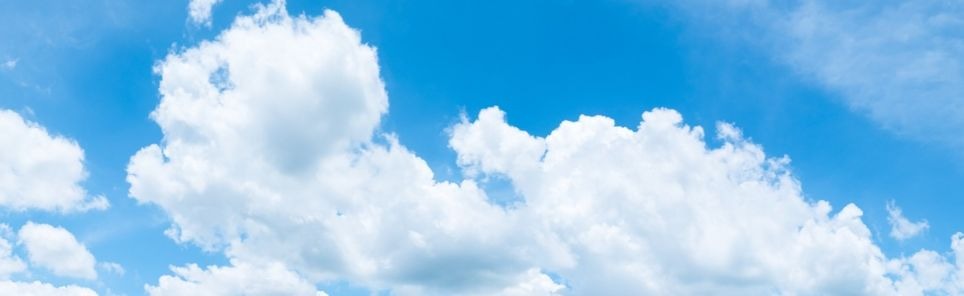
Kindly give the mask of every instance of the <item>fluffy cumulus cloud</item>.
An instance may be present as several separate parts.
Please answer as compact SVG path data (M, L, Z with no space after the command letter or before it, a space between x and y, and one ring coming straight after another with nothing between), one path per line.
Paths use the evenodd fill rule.
M679 113L665 108L645 112L637 128L621 127L605 116L585 116L562 123L547 136L537 136L508 124L502 110L490 107L452 127L450 143L469 179L458 182L438 182L425 162L390 136L377 131L389 103L379 73L375 49L362 43L359 33L347 26L336 12L327 11L322 17L289 16L281 2L260 7L253 16L242 16L216 39L173 53L158 64L161 101L152 115L164 134L164 142L143 148L132 157L127 171L133 199L160 207L173 221L168 235L177 241L224 253L232 262L225 266L182 266L147 287L149 294L166 295L195 291L230 294L240 291L302 295L318 294L313 285L340 281L401 295L450 294L468 295L773 294L802 295L841 294L885 295L958 292L964 283L964 234L952 238L953 257L925 250L906 258L887 258L875 244L857 206L851 204L835 210L826 202L807 199L787 167L789 159L767 157L762 148L744 139L738 129L726 123L716 126L719 147L708 147L702 128L685 125ZM523 200L505 207L492 202L474 180L491 176L506 178Z
M280 264L268 264L264 266L254 266L244 263L237 263L230 267L220 267L214 266L202 269L195 265L190 265L183 267L173 267L174 276L161 276L158 286L150 286L146 287L148 294L154 296L173 295L286 295L328 296L324 292L316 291L314 286Z
M94 291L88 288L73 285L61 286L56 286L38 281L26 282L10 280L11 275L29 273L28 265L14 252L14 245L10 240L15 234L7 224L0 224L0 295L19 295L42 296L50 295L81 296L98 295ZM36 248L38 244L45 248L48 233L34 231L39 225L28 223L29 227L27 233L21 232L21 244L28 244L22 239L27 238L30 242L27 246L29 253L31 247ZM31 262L44 268L52 264L60 264L60 262L51 262L51 257L46 255L44 263ZM72 265L76 260L68 256L61 258L65 264ZM68 272L67 275L74 277L79 276L83 277L87 271L83 270L79 273ZM57 244L59 234L54 234L51 243ZM84 254L74 254L84 256Z
M65 229L45 224L38 224L29 222L22 226L18 233L20 243L25 247L30 263L48 270L56 275L84 279L95 279L97 275L95 268L96 260L83 244L77 241L73 234Z
M358 32L346 26L338 14L330 11L319 17L290 17L279 3L261 7L257 14L240 18L215 40L171 55L158 65L162 101L152 116L164 132L165 143L146 147L132 157L129 167L130 195L142 202L156 204L166 211L174 222L168 234L178 241L193 243L210 250L222 250L237 263L260 264L277 260L310 281L348 280L378 289L393 287L413 293L466 289L485 293L533 280L529 267L519 264L529 254L504 242L522 240L526 235L512 229L514 217L486 201L484 193L471 180L460 183L436 182L427 164L387 135L373 142L373 134L388 106L387 96L379 72L375 49L362 43ZM174 281L161 282L158 290Z
M886 258L872 240L871 233L860 219L862 211L851 203L835 213L827 202L806 200L796 180L786 171L787 158L767 158L760 147L744 140L737 128L720 123L717 134L723 145L708 149L702 128L685 126L678 112L660 108L643 114L641 123L635 130L617 126L611 119L600 116L585 116L563 123L545 138L535 137L506 123L504 113L497 108L482 109L476 121L461 123L453 128L451 145L459 155L459 163L471 172L506 176L525 199L525 205L515 210L531 222L524 225L540 235L536 243L544 250L534 263L567 279L569 292L577 295L614 294L636 291L646 294L761 294L808 295L835 294L860 295L903 295L936 292L956 293L963 282L954 279L963 266L946 263L947 259L932 251L922 251L909 258ZM952 238L957 251L961 235Z
M210 25L211 21L212 8L222 0L190 0L188 8L189 17L191 21L195 24L200 25Z
M109 204L103 196L90 198L85 190L79 185L87 176L84 166L84 153L77 143L64 137L51 135L42 127L35 123L24 120L20 115L12 111L0 109L0 143L4 143L0 149L0 207L17 211L36 210L67 212L85 211L92 209L105 209Z
M6 295L39 296L97 296L98 294L91 289L72 285L62 286L56 286L46 283L36 281L30 282L22 282L0 281L0 291Z
M7 279L13 274L22 272L26 270L26 264L17 256L13 252L13 246L10 241L5 238L9 235L4 235L4 237L0 237L0 280ZM4 230L9 231L9 226L0 223L0 231Z
M887 204L888 217L888 221L891 225L891 229L890 236L898 240L905 240L917 236L925 230L929 228L929 223L925 220L914 222L911 221L903 215L902 211L893 201Z
M908 1L757 0L708 1L692 0L672 2L697 18L709 21L714 32L752 32L738 37L756 43L798 72L839 93L853 107L866 113L882 125L899 133L930 141L938 141L959 148L964 145L964 84L959 83L964 77L964 35L959 28L964 24L964 2L936 0Z

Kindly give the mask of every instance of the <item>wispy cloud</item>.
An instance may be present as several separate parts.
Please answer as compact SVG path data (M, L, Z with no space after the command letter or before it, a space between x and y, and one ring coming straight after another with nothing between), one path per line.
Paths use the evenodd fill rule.
M678 7L696 22L711 25L706 27L726 38L754 44L803 76L836 93L852 108L865 114L887 129L920 140L939 142L956 147L964 147L964 82L964 30L964 2L932 0L914 1L838 1L816 0L787 1L771 0L733 0L716 2L694 0L678 2Z
M116 275L121 276L125 275L126 271L123 266L117 263L113 262L100 262L99 264L98 262L98 267L102 270L106 271L108 273Z
M15 69L18 63L18 59L7 59L6 61L1 64L3 69L7 70L11 70Z
M213 7L222 0L191 0L189 4L188 10L190 19L194 24L199 25L210 25L211 21L211 15Z
M917 222L912 222L903 215L901 208L897 207L894 201L890 201L886 206L888 214L888 221L891 225L891 229L890 236L898 240L905 240L917 236L929 228L929 224L925 219Z

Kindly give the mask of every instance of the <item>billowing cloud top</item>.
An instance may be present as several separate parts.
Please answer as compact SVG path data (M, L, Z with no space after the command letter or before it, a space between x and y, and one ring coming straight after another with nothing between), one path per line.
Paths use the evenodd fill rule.
M237 292L252 291L298 295L320 294L313 284L340 281L402 295L447 294L473 295L770 294L805 295L844 294L884 295L964 292L964 234L951 238L957 262L928 250L906 258L886 258L861 220L862 211L852 203L835 212L827 202L808 200L787 168L788 158L768 158L762 148L744 139L738 129L728 124L717 125L720 147L707 147L702 128L685 125L679 113L665 108L644 112L637 128L621 127L605 116L585 116L562 123L546 137L535 136L511 125L498 107L482 110L475 121L467 119L451 128L450 145L470 178L457 183L436 181L429 166L392 136L376 132L388 104L374 49L362 43L358 32L346 26L338 14L328 10L322 17L288 16L282 2L260 7L253 16L242 16L216 39L172 54L159 64L161 102L151 116L163 130L164 142L143 148L132 157L128 168L131 197L158 206L172 218L171 238L225 254L232 262L227 266L181 266L146 289L153 295L179 295L187 291ZM474 177L506 177L523 200L506 208L490 201Z

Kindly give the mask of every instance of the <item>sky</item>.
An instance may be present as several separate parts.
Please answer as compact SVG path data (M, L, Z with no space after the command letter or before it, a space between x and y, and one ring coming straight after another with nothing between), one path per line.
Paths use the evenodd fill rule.
M185 1L39 0L0 2L0 295L703 295L707 294L848 295L964 295L964 165L964 5L951 1L606 0L598 1L274 1L196 0Z

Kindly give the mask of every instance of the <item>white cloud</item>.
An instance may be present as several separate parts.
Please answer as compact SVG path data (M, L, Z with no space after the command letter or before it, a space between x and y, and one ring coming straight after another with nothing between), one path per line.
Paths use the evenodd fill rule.
M17 255L13 253L13 247L7 239L14 235L7 224L0 224L0 295L13 295L36 296L54 295L59 296L82 296L97 295L97 293L90 289L73 285L63 286L54 286L50 284L37 281L29 282L21 282L9 280L11 275L28 272L27 265ZM36 233L28 234L28 239L32 240L31 244L37 244ZM41 264L33 263L45 267L47 263ZM28 253L31 249L28 245ZM26 244L26 240L21 242ZM67 264L71 264L69 259ZM28 223L28 225L37 225Z
M66 229L45 224L39 224L28 222L20 228L18 235L20 242L26 249L30 263L48 270L54 274L60 276L87 279L95 279L97 275L95 268L95 259L85 246L78 242L74 236Z
M12 111L0 109L0 143L4 143L0 148L0 206L18 211L35 209L51 211L72 212L108 208L108 201L102 196L88 198L85 190L78 184L87 177L83 162L84 158L83 150L72 140L59 136L52 136L41 126L25 120L18 114Z
M71 285L63 286L54 286L50 284L36 281L31 282L0 281L0 291L5 295L32 296L95 296L99 294L88 288Z
M909 258L902 259L899 263L892 262L890 267L898 276L895 285L899 295L961 295L964 291L964 234L958 233L952 237L951 249L956 260L952 261L933 251L923 250L913 255Z
M319 296L328 295L323 292L317 291L314 286L280 264L268 264L264 266L255 266L248 264L235 262L232 266L226 267L211 266L203 270L194 264L182 267L172 267L173 275L164 276L160 278L158 286L146 286L147 293L152 296L211 295L303 295Z
M475 121L465 120L452 128L450 144L470 177L500 175L508 179L524 201L505 209L491 202L472 178L457 183L437 182L425 161L406 149L392 136L376 132L388 104L374 49L361 43L360 36L333 11L317 18L288 16L282 4L262 6L254 16L242 16L215 40L172 54L159 64L161 102L152 115L164 134L164 142L141 149L130 161L127 174L132 198L161 207L173 220L169 234L174 240L225 253L233 264L225 267L178 267L147 290L157 295L190 291L236 291L253 288L244 279L267 280L265 287L303 287L290 294L313 293L312 283L339 281L402 295L620 294L630 290L640 294L844 294L887 295L958 291L962 256L953 265L942 255L924 250L908 258L887 258L874 243L857 206L850 204L835 212L827 202L807 200L787 168L788 158L767 158L762 148L745 140L735 126L719 124L720 147L707 147L702 128L685 126L679 113L663 108L644 113L637 129L620 127L604 116L585 116L563 123L544 138L509 125L499 108L484 109ZM964 251L960 235L951 240L957 255ZM263 278L262 270L276 270L277 278Z
M191 21L195 24L199 25L203 24L206 25L210 25L211 21L211 15L213 7L222 0L190 0L188 10Z
M8 239L14 235L9 226L5 224L0 224L0 295L23 295L27 296L62 295L66 296L77 295L98 295L95 292L87 288L71 285L58 287L50 284L37 281L29 282L10 281L10 277L15 274L20 274L28 272L27 266L13 251L13 246Z
M959 29L964 23L964 2L936 0L908 1L853 1L807 0L798 1L764 0L754 1L731 0L727 1L690 1L672 2L697 18L709 22L712 32L737 33L723 38L735 37L756 44L800 73L840 94L850 106L865 113L880 124L901 134L929 141L937 141L959 148L964 145L964 86L961 82L964 77L964 38Z
M799 185L785 168L787 159L767 159L761 148L742 139L735 127L720 125L723 147L707 150L701 128L682 125L679 113L661 108L643 114L643 121L636 130L615 126L610 118L586 115L573 122L564 122L546 138L533 137L508 125L501 110L491 107L480 112L479 121L462 123L454 128L451 143L463 165L490 174L505 174L526 199L522 211L547 239L543 248L551 251L536 260L543 268L554 271L570 281L574 294L612 294L621 291L639 291L644 294L684 293L763 294L776 292L788 294L886 294L891 285L885 275L885 258L872 242L857 207L849 205L833 216L827 202L808 203L801 194ZM543 147L541 151L525 150L530 159L519 159L519 154L506 146ZM500 146L480 145L476 143L509 143Z
M370 141L388 104L374 49L361 43L359 34L345 25L337 13L329 11L319 18L292 17L276 4L262 7L255 16L241 17L217 39L172 55L159 64L161 103L151 115L164 131L164 144L147 146L132 157L129 167L130 195L141 202L157 204L169 214L174 223L168 234L178 241L194 243L210 250L223 250L233 259L250 262L279 261L311 281L348 280L371 287L404 287L428 292L471 287L483 293L512 286L529 268L521 265L522 251L514 255L502 242L525 238L511 229L510 219L499 207L488 204L483 193L471 180L460 184L435 182L427 164L387 136L388 145ZM464 266L454 270L440 267Z
M534 137L506 123L504 113L496 107L482 110L475 122L464 121L452 129L451 146L457 151L460 163L470 171L507 176L525 198L525 205L516 210L531 221L521 226L536 229L544 239L533 242L543 250L535 262L543 269L555 271L569 282L569 292L576 295L611 294L629 291L651 294L921 295L938 293L959 294L964 286L964 234L957 234L951 239L956 265L934 251L923 250L907 258L886 258L872 240L870 232L860 219L862 211L851 203L832 216L829 203L806 201L796 180L786 171L787 158L766 158L761 148L743 139L739 130L729 124L718 125L718 137L725 143L719 148L707 149L702 128L683 125L681 116L673 110L659 109L644 113L642 123L634 130L616 126L610 118L584 115L575 122L564 122L545 138Z
M930 227L926 220L916 222L912 222L902 215L902 210L892 201L887 204L888 221L891 225L891 229L890 236L898 240L905 240L916 236Z
M547 295L562 295L561 293L565 288L565 286L554 282L551 278L537 269L529 269L523 276L523 280L518 281L517 285L508 287L498 292L497 295L508 296L524 296Z
M13 253L13 249L11 243L6 238L0 237L0 280L8 279L13 274L22 272L26 270L26 266L20 258ZM4 224L0 224L1 226L7 226Z

